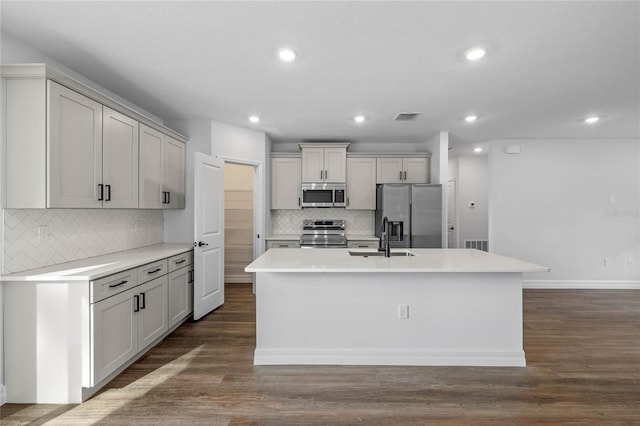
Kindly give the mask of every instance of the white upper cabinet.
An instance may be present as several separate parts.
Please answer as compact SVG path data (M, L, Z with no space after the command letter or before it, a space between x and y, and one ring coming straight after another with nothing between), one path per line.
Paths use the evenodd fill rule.
M297 157L271 157L271 209L285 209L294 210L301 209L300 190L301 192L301 158Z
M4 115L4 208L137 208L144 203L139 200L139 182L148 183L139 177L141 123L146 123L148 128L158 129L163 141L161 148L163 158L153 157L153 152L144 159L145 171L155 168L160 170L158 197L160 208L182 208L184 204L185 140L182 136L87 86L44 64L1 65L4 93L2 104ZM151 165L154 158L159 163Z
M333 144L329 145L307 144L300 144L302 151L302 182L307 183L317 183L321 182L332 183L346 183L346 150L349 144Z
M376 158L358 158L351 157L347 159L347 204L346 209L371 210L376 210Z
M139 122L128 117L107 107L103 107L103 141L102 148L103 158L102 163L103 207L112 208L138 208L138 164L139 142Z
M103 191L102 180L102 122L103 118L102 105L76 92L49 80L47 87L48 91L48 158L48 208L101 208Z
M141 123L140 128L140 158L139 181L140 196L139 207L151 209L160 208L184 208L185 168L185 144Z
M379 157L377 160L377 183L428 183L428 158L424 157Z

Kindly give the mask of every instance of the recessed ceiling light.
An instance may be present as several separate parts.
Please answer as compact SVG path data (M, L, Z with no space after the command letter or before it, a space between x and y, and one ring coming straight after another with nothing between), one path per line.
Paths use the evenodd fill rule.
M583 121L586 123L591 124L598 122L600 118L597 116L592 116L587 118Z
M487 50L481 47L476 47L467 51L465 54L466 59L470 61L474 61L479 59L485 56Z
M254 123L258 123L260 120L259 116L253 115L248 118L250 122Z
M478 117L474 115L470 115L466 117L465 116L465 121L468 122L473 122L477 120L478 118Z
M483 151L484 150L480 147L476 147L475 149L474 147L474 152L478 153Z
M361 115L359 115L354 117L354 121L358 123L361 123L365 121L365 117Z
M283 48L278 50L278 57L284 62L292 62L297 57L297 53L293 50L289 48Z

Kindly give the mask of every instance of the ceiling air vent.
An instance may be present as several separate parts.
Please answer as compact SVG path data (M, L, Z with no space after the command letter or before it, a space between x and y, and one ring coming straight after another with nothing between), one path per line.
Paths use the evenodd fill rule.
M398 113L394 119L394 121L411 121L416 120L421 113L422 112L400 112L402 113Z

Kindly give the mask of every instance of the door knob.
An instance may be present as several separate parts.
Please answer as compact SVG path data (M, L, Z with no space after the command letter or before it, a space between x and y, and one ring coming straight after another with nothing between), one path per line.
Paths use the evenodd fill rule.
M201 240L199 243L198 241L198 246L200 247L204 246L208 246L210 244L206 243L203 243Z

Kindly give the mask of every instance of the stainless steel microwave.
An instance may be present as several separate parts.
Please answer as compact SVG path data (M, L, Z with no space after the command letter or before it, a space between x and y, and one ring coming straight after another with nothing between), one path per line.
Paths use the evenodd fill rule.
M346 184L332 183L306 183L302 185L302 207L346 207Z

